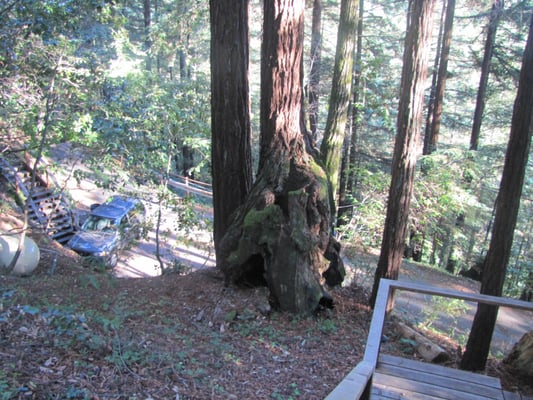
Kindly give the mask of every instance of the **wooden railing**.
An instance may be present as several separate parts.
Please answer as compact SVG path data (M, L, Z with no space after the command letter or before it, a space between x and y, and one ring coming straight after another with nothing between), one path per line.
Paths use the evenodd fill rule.
M526 302L508 298L462 292L401 281L381 279L378 293L369 332L365 351L363 359L339 384L326 398L326 400L369 399L372 388L372 379L377 367L388 300L394 290L401 290L436 296L458 299L491 305L508 307L522 310L533 311L533 303Z

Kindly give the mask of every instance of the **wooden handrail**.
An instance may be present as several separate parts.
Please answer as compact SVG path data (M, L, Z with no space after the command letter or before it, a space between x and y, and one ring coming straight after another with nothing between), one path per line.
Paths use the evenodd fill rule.
M525 310L529 311L533 311L533 303L518 300L509 298L486 295L474 293L470 293L428 286L421 284L395 280L381 279L369 333L367 345L365 351L364 359L373 363L377 363L384 322L387 303L392 291L396 289L431 295L451 298L498 306L502 306Z
M533 312L533 303L502 297L456 291L447 289L428 286L421 284L395 280L381 279L368 335L363 361L355 368L348 375L326 398L326 400L369 399L372 383L372 378L377 365L386 313L387 304L391 293L395 290L402 290L424 294L452 298L498 306L514 308Z

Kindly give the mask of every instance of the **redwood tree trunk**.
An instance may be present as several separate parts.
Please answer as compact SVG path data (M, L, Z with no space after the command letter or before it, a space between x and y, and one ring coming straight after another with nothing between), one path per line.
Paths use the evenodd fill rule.
M361 84L363 36L364 6L364 0L359 0L359 8L357 32L357 39L355 61L354 65L353 96L352 109L351 116L352 120L351 129L352 129L350 141L349 168L349 173L346 190L348 193L353 195L355 184L358 139L359 137L358 133L360 125L360 101L362 89Z
M447 75L447 70L452 36L454 12L455 10L455 0L447 0L446 13L442 46L440 52L439 63L434 106L432 110L433 115L431 119L431 127L428 139L425 144L424 149L424 154L431 154L436 150L440 131L441 120L443 105L443 101Z
M344 184L341 183L339 194L338 226L348 222L349 216L353 214L353 199L355 184L357 173L357 156L359 132L361 113L359 112L360 108L361 87L360 80L362 68L362 50L363 28L364 0L359 0L356 52L354 61L352 91L352 99L349 116L351 120L348 154L344 171Z
M152 66L152 57L150 53L151 52L152 42L150 35L151 27L151 0L143 0L143 16L145 33L145 49L147 53L146 62L146 70L151 72Z
M411 12L405 43L403 62L399 108L397 122L397 133L393 158L391 183L389 191L388 204L380 255L374 279L373 289L370 302L373 308L381 278L397 279L404 250L405 236L414 182L414 175L417 159L418 144L420 136L424 98L424 85L427 73L427 67L434 7L436 0L411 0L409 8Z
M248 1L218 0L210 0L211 34L211 58L212 152L213 197L214 219L214 239L218 265L220 241L231 223L231 216L238 206L242 205L252 186L251 134L248 71L249 40L248 35Z
M319 97L320 72L321 62L321 45L322 39L321 26L322 0L314 0L313 7L311 41L311 65L309 77L308 97L309 101L309 119L310 131L313 144L314 145L317 139L318 121Z
M302 56L303 50L304 0L273 0L264 2L264 19L262 53L261 90L261 154L259 172L251 192L245 203L239 209L237 215L221 243L221 266L228 283L264 284L269 287L274 304L287 311L298 313L311 313L322 303L331 304L331 299L324 288L325 283L332 285L342 281L344 271L338 254L339 248L331 233L330 197L329 183L323 169L307 152L304 145L302 103Z
M327 173L331 181L333 194L336 195L338 190L341 159L341 151L346 129L346 125L352 89L353 67L357 24L358 0L341 0L340 18L333 76L328 115L321 150Z
M484 55L482 63L479 87L478 89L470 142L470 150L478 150L481 124L485 105L485 100L490 68L490 64L492 57L495 42L497 26L504 6L504 0L494 0L487 32L487 38L485 44Z
M498 195L496 203L496 210L490 245L485 259L482 278L481 293L495 296L501 296L511 250L527 163L533 128L533 18L532 16L526 47L524 54L518 90L514 105L510 136ZM472 328L461 364L461 369L474 370L480 370L484 369L490 348L490 344L497 316L498 307L480 304L477 309Z
M440 17L439 30L435 55L433 68L432 79L427 108L425 132L424 133L424 139L423 154L427 155L431 153L430 148L431 132L431 128L433 116L433 112L435 105L435 98L437 81L441 52L440 52L443 34L444 20L446 12L446 3L444 0Z

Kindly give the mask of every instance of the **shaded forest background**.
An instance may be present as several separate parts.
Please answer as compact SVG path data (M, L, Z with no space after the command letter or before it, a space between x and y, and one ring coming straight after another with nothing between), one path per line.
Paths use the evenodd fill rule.
M13 0L0 3L0 119L2 152L7 152L16 142L35 152L45 137L45 153L56 143L69 142L92 149L93 158L85 160L94 169L100 185L118 190L114 177L103 173L103 167L119 161L138 182L158 184L160 173L171 171L210 183L210 143L209 10L207 1L80 1L50 2ZM470 151L470 137L491 5L489 1L466 1L457 3L448 67L438 150L419 159L406 243L406 256L456 274L474 267L482 260L489 243L493 214L509 133L512 109L528 24L533 7L530 1L507 1L498 27L491 65L478 149ZM346 249L379 249L383 227L394 143L407 7L407 2L365 1L361 59L357 68L360 91L356 102L358 131L352 143L356 151L346 170L352 183L341 213L345 220L336 231ZM531 291L533 268L531 241L533 225L531 166L530 160L504 293L518 298ZM319 91L318 142L325 127L339 16L339 1L323 1L321 73ZM261 4L253 0L251 16L250 82L255 163L259 149L259 77L261 30ZM305 83L312 65L310 57L312 8L308 3L306 15ZM432 57L436 54L440 18L435 18ZM431 83L429 71L427 98Z

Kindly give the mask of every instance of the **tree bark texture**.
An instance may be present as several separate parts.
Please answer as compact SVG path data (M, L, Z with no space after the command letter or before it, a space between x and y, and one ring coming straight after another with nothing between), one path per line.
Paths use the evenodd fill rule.
M440 52L443 34L444 20L446 12L446 3L444 0L440 17L439 30L435 55L432 75L432 79L427 108L425 132L424 133L424 139L423 154L427 155L431 154L430 148L431 130L433 115L433 111L435 104L435 99L437 80L441 52Z
M303 131L302 97L303 91L302 63L304 14L304 0L273 0L264 2L264 35L262 47L261 114L261 155L259 172L247 201L240 207L232 224L221 243L222 270L228 283L263 284L269 287L273 304L286 311L305 314L311 313L321 304L332 304L324 285L340 284L345 274L339 254L340 247L332 236L330 206L331 196L328 179L322 167L306 152Z
M321 60L322 35L321 31L322 0L314 0L313 5L312 23L310 59L311 64L309 78L308 94L309 108L309 125L313 146L316 142L318 132L319 94Z
M406 229L414 183L414 175L417 161L418 143L420 137L424 99L424 86L426 77L434 6L436 0L411 0L409 8L411 12L405 43L398 115L397 120L397 133L392 164L392 173L388 199L388 204L380 254L374 280L370 303L374 306L381 277L397 280L404 250ZM389 307L393 305L393 296L391 296Z
M237 207L244 203L246 197L252 188L251 130L248 74L249 44L248 21L249 1L210 0L211 40L211 62L212 156L214 226L214 238L217 260L219 259L219 244L231 222L231 217Z
M486 92L490 70L490 65L493 53L495 42L497 26L503 11L504 4L504 0L494 0L491 13L487 32L487 36L485 44L484 53L481 69L480 81L477 95L470 142L470 150L477 150L479 145L480 131L485 104Z
M496 296L501 296L512 246L515 227L517 219L533 129L533 18L532 16L526 47L524 54L516 100L514 104L510 135L498 196L496 202L496 210L491 240L484 263L480 293ZM480 304L477 309L472 328L461 364L461 369L474 370L480 370L484 369L490 348L490 344L498 312L497 307Z
M348 165L350 149L350 133L352 129L351 124L351 116L352 108L350 104L348 111L348 125L346 128L346 133L342 148L342 154L340 167L338 197L337 218L336 225L339 227L346 223L346 212L348 207L346 207L347 202L346 195L346 186L349 166Z
M533 379L533 330L524 334L517 344L516 343L508 356L503 361L503 363L510 366L513 372L522 377L531 380Z
M338 190L341 158L341 151L345 133L352 87L353 69L359 0L341 0L340 19L337 40L337 44L328 114L324 136L321 146L321 151L327 173L331 181L333 194L336 195Z
M356 170L357 152L360 122L360 101L362 89L361 84L362 60L362 50L364 11L364 0L359 0L359 8L357 32L357 39L355 60L354 69L353 87L352 90L353 94L352 111L351 116L352 120L351 129L349 163L349 171L346 186L347 184L346 190L349 194L353 194L355 185L356 175Z
M143 12L145 43L145 49L147 53L146 60L146 70L151 72L152 66L152 60L151 49L152 45L151 34L151 0L143 0Z
M455 0L448 0L446 7L446 15L445 19L442 46L440 50L439 65L436 87L434 106L432 110L433 115L431 119L431 127L429 136L427 142L427 150L424 146L424 154L430 154L436 151L440 130L441 121L445 88L447 76L447 70L451 44L453 27L453 23L455 8Z
M339 192L339 205L337 221L337 227L347 223L353 212L352 196L354 191L357 169L357 159L358 137L360 115L360 91L362 91L360 84L362 52L363 24L364 0L359 0L356 49L353 72L352 95L352 99L349 110L350 128L347 137L347 154L343 155L343 159L341 165L341 178Z

